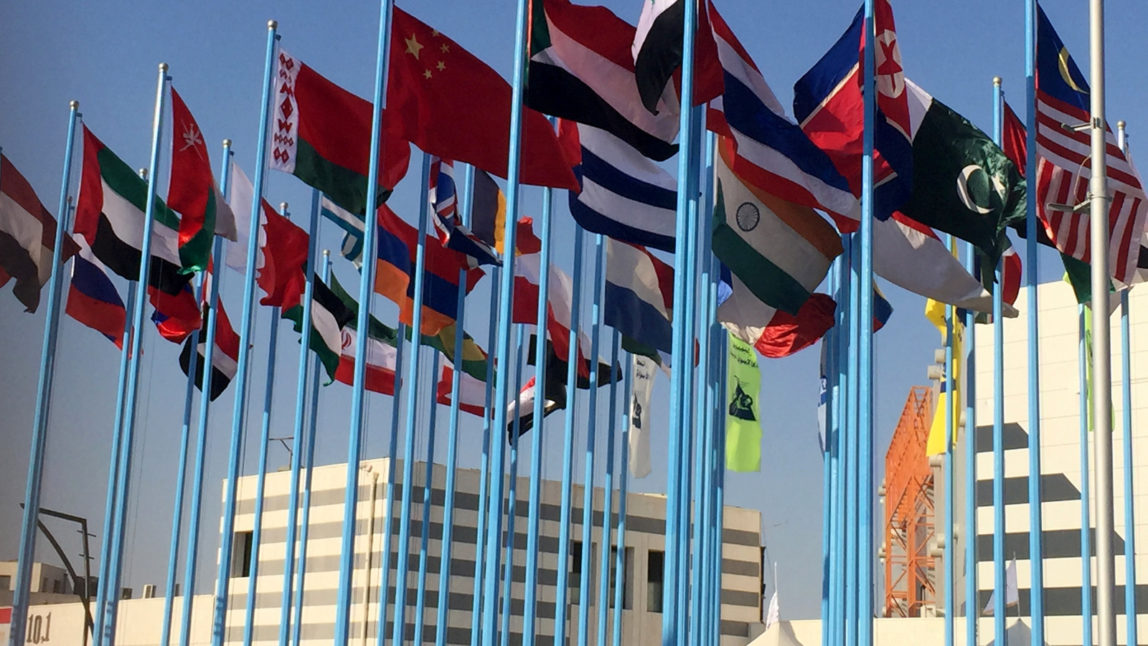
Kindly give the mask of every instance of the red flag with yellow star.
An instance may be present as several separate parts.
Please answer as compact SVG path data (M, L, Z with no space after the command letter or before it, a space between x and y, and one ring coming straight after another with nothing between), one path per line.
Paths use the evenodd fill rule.
M396 7L394 11L389 70L386 122L389 128L429 153L471 164L502 177L507 175L511 90L509 84L494 70L449 38ZM578 190L578 184L560 149L553 129L541 113L524 109L521 179L522 183Z

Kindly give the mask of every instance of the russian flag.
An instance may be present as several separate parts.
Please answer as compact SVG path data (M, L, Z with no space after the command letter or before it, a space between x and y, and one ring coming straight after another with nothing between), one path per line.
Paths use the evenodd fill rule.
M122 348L122 340L126 317L126 309L123 301L114 285L109 278L104 267L92 253L90 247L82 235L74 235L74 239L81 247L73 262L72 275L65 312L80 323L101 333L114 343L118 348Z
M408 325L412 325L414 302L414 273L416 261L418 231L400 218L384 204L378 208L378 244L377 269L374 290L400 306L400 321ZM425 266L421 334L434 335L457 319L457 305L460 271L466 270L465 290L468 294L484 273L481 269L470 268L465 256L445 248L434 236L425 236Z
M604 322L626 336L665 352L671 352L672 327L671 320L673 280L673 268L655 257L643 248L606 238L607 263L603 310Z

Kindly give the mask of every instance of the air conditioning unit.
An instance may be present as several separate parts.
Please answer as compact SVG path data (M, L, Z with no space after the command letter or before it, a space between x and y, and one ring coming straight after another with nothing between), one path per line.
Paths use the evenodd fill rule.
M936 618L938 615L937 608L937 604L924 604L921 608L921 618Z
M150 599L156 596L156 584L145 584L142 589L142 598L146 599Z

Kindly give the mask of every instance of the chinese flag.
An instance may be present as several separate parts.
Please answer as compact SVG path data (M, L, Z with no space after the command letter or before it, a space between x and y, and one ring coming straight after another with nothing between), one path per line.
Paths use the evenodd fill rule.
M507 174L511 101L511 87L498 73L449 38L396 7L393 15L386 112L388 128L428 153L471 164L505 178ZM560 149L554 130L543 115L530 109L524 109L521 181L530 184L578 190L578 184Z

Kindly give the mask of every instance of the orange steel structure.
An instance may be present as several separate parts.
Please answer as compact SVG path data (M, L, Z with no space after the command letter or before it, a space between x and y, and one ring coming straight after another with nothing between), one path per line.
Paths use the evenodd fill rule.
M904 617L921 616L923 607L936 602L935 560L928 552L935 531L934 482L933 471L926 456L927 437L932 417L933 395L930 387L916 386L911 389L886 455L884 493L885 526L884 557L885 577L883 614L887 617Z

